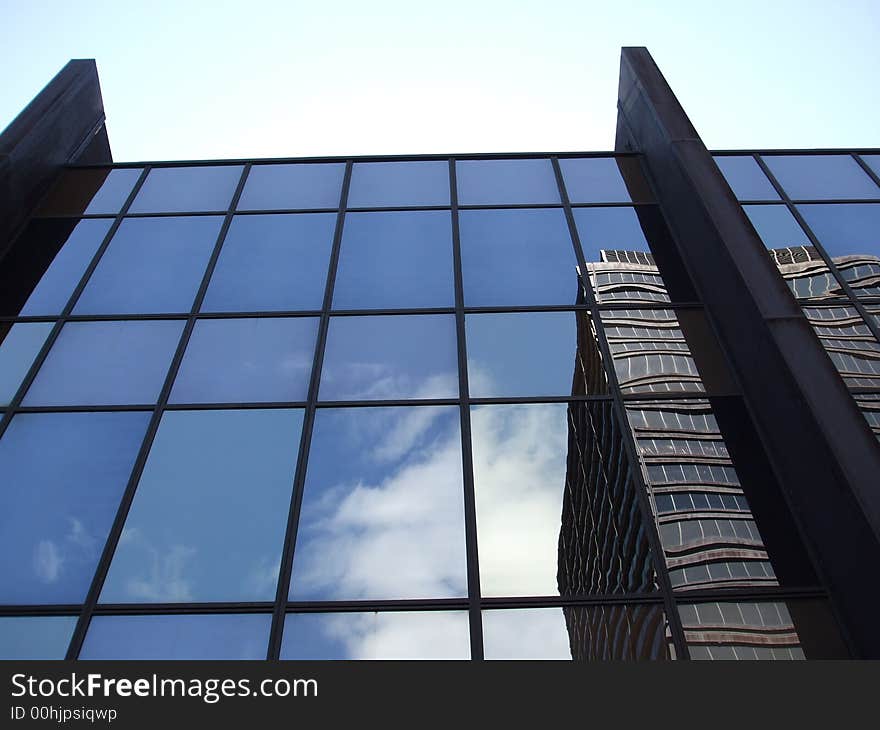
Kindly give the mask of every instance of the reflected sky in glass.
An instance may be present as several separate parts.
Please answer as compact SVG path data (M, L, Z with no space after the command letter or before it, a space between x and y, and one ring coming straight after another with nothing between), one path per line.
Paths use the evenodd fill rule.
M237 209L243 210L299 209L338 208L345 167L345 163L314 164L296 163L294 164L279 164L253 165L248 176Z
M799 211L830 256L835 257L858 254L880 256L880 204L814 204L797 206Z
M784 248L796 246L808 246L812 245L805 233L785 205L753 205L743 207L747 215L767 248L772 249Z
M61 413L19 414L15 416L0 443L0 553L16 557L0 563L0 601L14 604L79 603L84 599L146 430L150 413L106 413Z
M83 220L78 223L51 262L19 313L24 316L57 315L63 310L110 228L112 221L104 218L94 220Z
M779 200L779 195L754 158L750 156L719 156L714 159L735 195L740 200Z
M470 659L468 614L463 611L439 611L405 612L344 613L313 613L287 614L285 621L280 658L293 660L434 659Z
M630 202L631 197L621 174L616 158L564 158L559 161L569 199L571 203Z
M204 312L249 311L319 310L322 305L336 218L336 213L252 215L234 217L224 242L202 306Z
M533 209L529 210L466 210L460 212L460 233L465 305L472 306L575 304L578 296L577 262L563 211L559 209Z
M184 326L182 320L162 321L69 322L65 324L23 401L23 405L91 405L148 404L156 402Z
M264 318L202 319L196 323L171 393L170 403L213 403L302 401L306 399L313 362L318 323L316 316L295 318Z
M347 204L348 208L367 207L428 206L450 205L449 164L445 161L420 161L402 162L383 162L357 163L353 165L352 176Z
M419 211L415 212L382 212L350 213L346 217L333 296L334 309L448 307L454 306L451 215L446 211Z
M467 595L463 504L462 463L458 407L318 409L316 416L294 559L290 591L291 600L345 600L461 597Z
M52 322L21 322L13 324L0 323L0 405L8 405L14 397L23 380L54 326Z
M0 660L60 660L64 658L71 637L77 622L77 616L2 616L0 620Z
M245 410L166 411L162 418L101 594L101 602L274 601L302 422L302 410Z
M880 189L850 155L780 155L778 156L762 156L765 162L791 199L796 200L850 199L880 198Z
M56 183L41 202L35 214L41 216L76 216L84 214L117 214L123 206L143 170L139 168L81 168L79 169L66 169L59 175Z
M584 318L588 315L571 312L529 312L520 313L466 314L469 389L471 397L543 396L572 394L578 342L577 318ZM578 355L578 368L590 371L592 381L596 379L595 369L602 367L597 359L590 359L592 335L587 334L587 344ZM599 374L599 379L604 383L604 375Z
M184 167L155 168L151 170L129 209L132 213L207 211L223 211L227 210L242 173L242 166L196 166Z
M483 596L546 596L559 594L557 579L559 542L564 488L566 481L566 461L568 437L566 404L530 404L478 406L471 408L471 419L481 590Z
M861 159L869 166L876 175L880 176L880 155L861 155Z
M506 160L456 160L456 171L459 205L545 204L560 203L558 186L550 159L510 159Z
M92 198L85 210L85 214L115 214L119 212L142 172L141 168L121 168L110 170L103 184Z
M601 261L601 250L641 251L650 253L650 249L635 209L628 207L577 208L573 212L586 263Z
M217 216L134 218L123 221L97 265L73 310L75 314L113 314L189 312L216 242L223 219Z
M458 396L458 388L455 320L453 315L390 315L386 316L351 316L331 318L321 378L320 395L321 400L351 400L452 398Z
M80 659L171 660L263 660L266 656L271 614L188 614L174 615L93 616L80 653Z
M569 641L569 636L562 607L490 610L482 612L484 655L487 660L509 659L514 660L530 659L535 660L570 660L572 656Z

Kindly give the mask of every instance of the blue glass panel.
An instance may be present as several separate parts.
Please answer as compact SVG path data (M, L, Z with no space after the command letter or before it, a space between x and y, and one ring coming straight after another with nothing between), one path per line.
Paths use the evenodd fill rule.
M21 311L22 316L58 315L63 310L110 228L112 221L104 219L80 221L55 256L27 300Z
M209 403L299 401L306 400L313 360L318 317L298 318L254 318L201 320L196 323L169 400L174 403Z
M460 230L465 304L469 306L575 304L578 296L577 262L564 215L561 209L533 209L529 210L467 210L460 213Z
M869 166L876 175L880 176L880 155L862 155L861 157L864 162Z
M141 174L142 170L137 168L111 169L102 185L92 198L85 211L86 214L115 214L119 212Z
M297 538L290 592L290 600L341 600L463 597L467 592L459 413L456 407L419 407L323 409L317 410Z
M466 327L470 394L474 397L490 397L571 395L576 370L579 377L586 377L588 393L605 392L605 378L586 314L570 312L532 312L528 313L466 314Z
M337 309L441 307L454 305L451 216L446 211L421 211L417 212L391 212L351 213L346 216L338 270L335 283L333 307Z
M458 391L455 318L451 315L396 315L335 317L330 321L320 388L320 398L324 400L364 400L410 398L444 398L457 397Z
M637 214L632 207L596 207L575 209L573 213L586 263L602 262L601 251L606 250L651 252Z
M100 260L74 308L74 314L110 314L190 312L224 219L212 216L187 217L134 218L123 221Z
M421 206L450 205L449 167L447 161L416 161L414 162L389 162L357 163L353 165L351 185L347 204L349 208L358 207Z
M114 413L67 413L19 414L14 417L0 444L0 552L17 559L4 561L0 570L0 596L3 602L16 604L79 603L84 600L144 436L151 414L144 412Z
M812 245L805 233L786 206L780 205L755 205L753 206L744 206L744 210L767 248L774 249Z
M252 167L245 184L237 210L266 210L338 208L345 167L344 163L316 164L297 163L299 164L276 164L256 165Z
M50 322L39 322L35 323L17 323L10 326L6 323L0 323L0 405L8 405L12 400L54 325Z
M872 258L880 257L880 204L816 204L796 206L826 251L834 258L851 255L866 255Z
M96 616L92 618L80 655L81 659L169 660L260 660L266 657L271 616L266 614L191 614L177 615Z
M850 155L792 155L790 156L764 156L763 159L790 198L794 200L851 199L880 198L880 189Z
M639 203L649 198L637 161L632 158L566 158L559 161L570 203L630 202L633 198L624 181L620 167L631 167L631 177L639 184L636 198Z
M59 660L64 658L71 637L77 622L77 616L36 616L14 617L5 616L0 618L0 660Z
M202 306L202 311L252 311L318 310L322 305L336 218L334 213L235 216L229 229Z
M155 438L101 594L101 602L274 601L302 423L302 410L239 410L165 411Z
M227 210L244 169L240 166L197 166L189 167L155 168L151 170L128 212L137 213L205 211L223 211Z
M286 615L280 658L294 660L442 659L470 659L468 615L463 611L425 611L423 612L319 613L290 614Z
M753 157L749 156L729 157L714 157L716 163L736 196L740 200L778 200L779 196L771 183Z
M71 322L64 326L23 401L23 405L83 405L148 404L156 402L183 329L183 321L133 321Z
M549 159L515 159L513 160L465 160L456 162L456 170L458 193L458 202L463 205L543 204L560 202L556 177Z

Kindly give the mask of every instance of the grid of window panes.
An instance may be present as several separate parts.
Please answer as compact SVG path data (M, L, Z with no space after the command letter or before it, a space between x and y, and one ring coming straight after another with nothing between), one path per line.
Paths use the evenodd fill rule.
M876 314L880 295L880 155L837 151L818 153L732 153L714 158L775 262L787 285L800 301L806 317L873 428L872 393L880 393L880 326Z
M635 156L541 156L219 163L75 168L65 172L0 268L0 411L0 478L3 482L0 539L20 560L4 566L0 641L7 656L106 658L667 658L686 656L689 640L674 606L693 589L748 593L813 586L813 580L788 580L762 541L762 522L751 513L755 468L741 478L736 463L749 449L728 449L724 434L743 429L743 409Z

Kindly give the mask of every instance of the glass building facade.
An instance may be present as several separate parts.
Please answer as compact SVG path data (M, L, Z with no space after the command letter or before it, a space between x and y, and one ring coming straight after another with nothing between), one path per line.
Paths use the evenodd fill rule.
M790 508L727 357L638 153L562 153L65 166L0 261L0 535L7 561L0 566L0 653L4 658L455 659L794 659L852 656L796 514ZM880 440L880 154L815 153L716 153L715 161L860 411Z

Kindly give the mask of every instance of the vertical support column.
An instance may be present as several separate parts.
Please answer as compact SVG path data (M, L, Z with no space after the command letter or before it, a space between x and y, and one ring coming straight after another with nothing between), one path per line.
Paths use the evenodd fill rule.
M880 561L880 449L837 372L775 268L759 238L663 76L645 48L623 48L621 61L616 150L641 152L646 173L666 217L681 256L737 380L756 431L768 455L786 501L817 570L829 592L832 604L854 656L880 658L880 623L876 619L880 590L871 573Z

